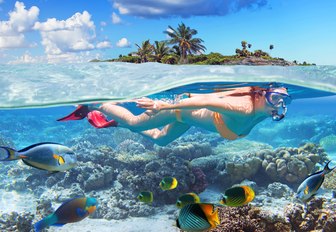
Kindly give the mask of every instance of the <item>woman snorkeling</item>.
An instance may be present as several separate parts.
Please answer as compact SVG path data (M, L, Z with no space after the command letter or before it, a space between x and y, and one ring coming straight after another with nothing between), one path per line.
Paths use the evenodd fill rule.
M210 131L217 132L224 138L230 140L234 140L247 135L256 124L271 116L273 120L278 121L284 118L287 110L287 105L291 102L291 98L288 93L286 88L280 87L273 88L247 87L240 87L228 91L205 94L187 94L188 98L182 100L177 103L172 104L161 100L154 100L147 98L143 98L136 100L137 106L147 110L139 115L135 115L125 108L114 103L108 103L85 105L79 105L74 112L58 121L79 120L87 117L90 123L97 128L102 128L114 126L127 128L134 132L138 132L149 138L155 143L162 146L167 144L173 141L184 133L192 126L200 127ZM104 115L104 114L114 119L109 122Z

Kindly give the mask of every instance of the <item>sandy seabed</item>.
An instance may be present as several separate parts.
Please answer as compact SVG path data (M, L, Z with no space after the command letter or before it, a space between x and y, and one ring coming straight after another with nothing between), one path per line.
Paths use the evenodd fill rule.
M132 232L178 232L179 230L174 226L175 222L171 219L171 215L157 215L150 217L144 217L128 218L124 220L116 220L94 219L90 219L88 218L76 223L67 224L61 227L52 227L47 231L58 232L73 232L77 231L86 232Z

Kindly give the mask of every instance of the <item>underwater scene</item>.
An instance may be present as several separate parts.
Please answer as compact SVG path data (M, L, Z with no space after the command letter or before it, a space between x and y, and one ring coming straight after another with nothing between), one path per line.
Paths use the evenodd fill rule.
M168 65L156 63L135 64L121 63L87 63L83 64L40 64L0 65L0 177L0 231L111 231L115 232L236 231L336 231L336 162L336 66L293 66L289 67L267 66Z

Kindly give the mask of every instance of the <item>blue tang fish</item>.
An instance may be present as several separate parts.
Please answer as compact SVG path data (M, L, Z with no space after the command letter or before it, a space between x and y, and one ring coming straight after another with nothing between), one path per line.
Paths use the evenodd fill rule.
M46 142L32 145L18 151L12 148L6 147L0 147L0 161L9 161L21 159L24 163L32 167L44 170L51 172L59 172L68 170L76 165L77 160L74 152L69 148L60 144L54 143Z
M83 198L76 198L69 200L65 202L53 213L34 224L35 231L38 232L47 227L52 226L63 226L64 224L77 222L82 220L86 217L93 213L96 209L97 205L97 200L94 198L81 197Z
M316 193L322 184L324 180L326 174L332 171L335 168L329 169L328 164L332 161L329 161L325 166L323 170L310 175L302 182L298 188L296 196L301 202L305 203L309 201Z

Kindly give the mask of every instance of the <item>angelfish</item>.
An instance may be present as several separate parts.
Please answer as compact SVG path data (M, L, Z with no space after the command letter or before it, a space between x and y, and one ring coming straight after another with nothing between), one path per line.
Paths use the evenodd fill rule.
M26 165L39 169L46 170L50 172L60 172L68 170L76 165L77 159L75 153L69 148L63 145L56 143L45 142L43 143L38 143L27 147L18 151L12 148L6 147L0 147L0 161L8 161L17 160L21 159Z
M34 224L34 228L36 232L39 232L44 229L50 226L62 226L68 223L72 223L80 221L91 214L96 210L97 205L97 201L95 198L85 197L77 198L71 199L65 202L53 213Z
M302 182L298 188L296 195L296 198L300 200L301 202L305 203L309 201L316 193L322 184L324 180L326 174L332 171L335 167L331 169L327 165L332 161L328 161L323 170L310 175Z

